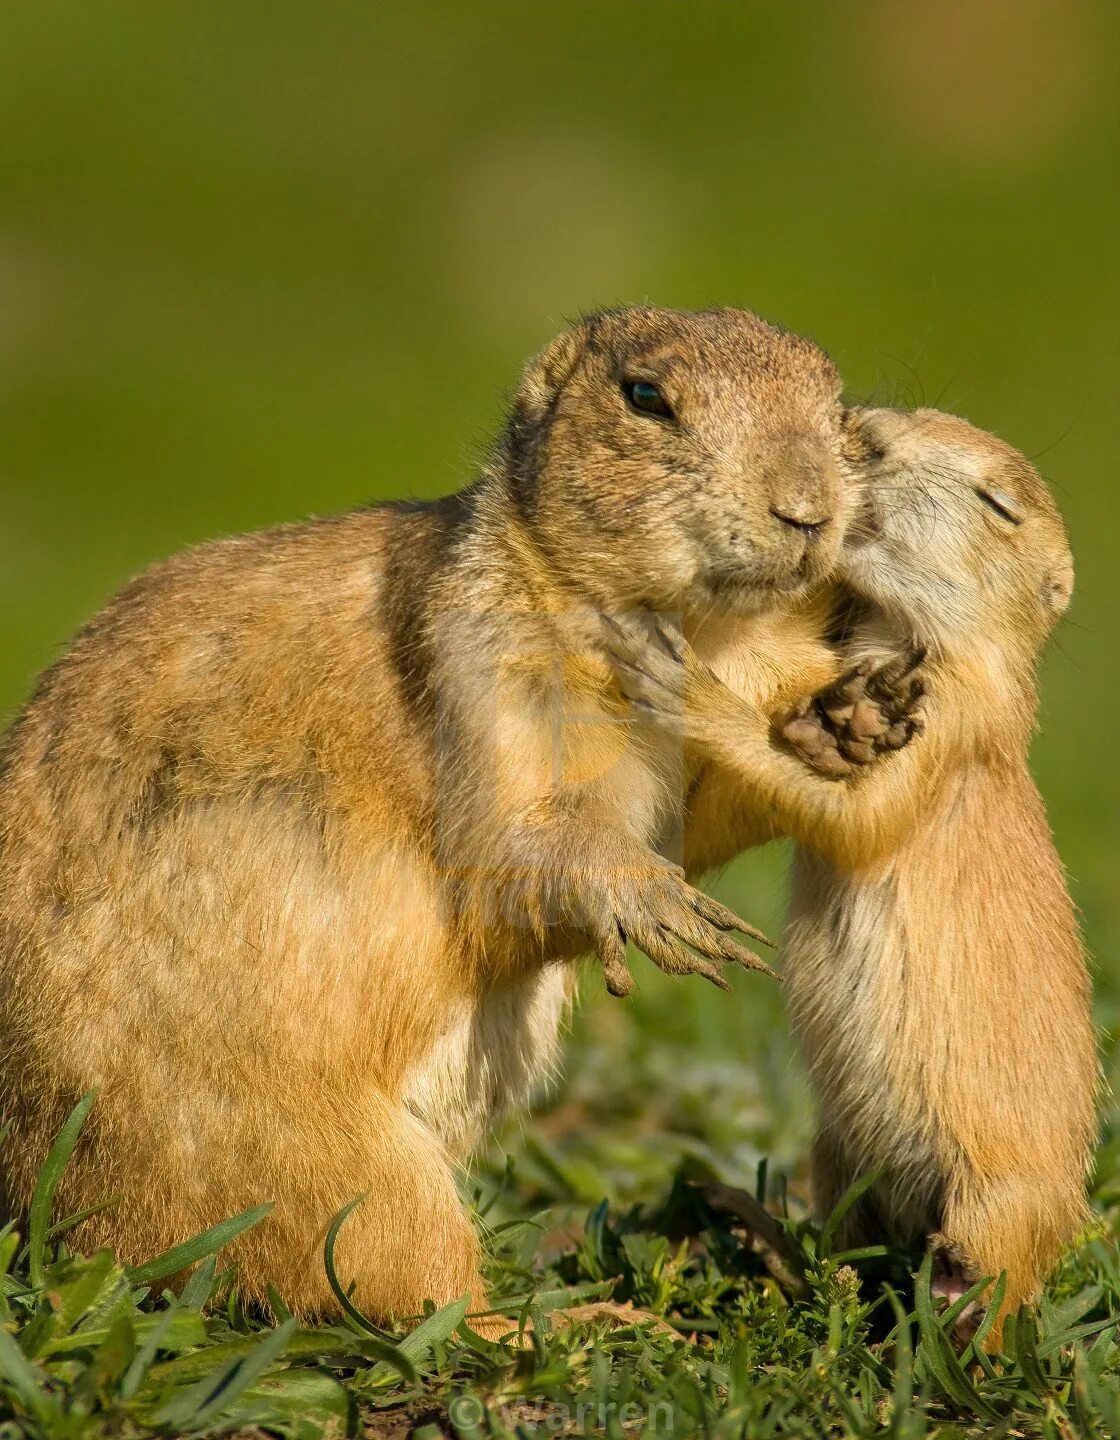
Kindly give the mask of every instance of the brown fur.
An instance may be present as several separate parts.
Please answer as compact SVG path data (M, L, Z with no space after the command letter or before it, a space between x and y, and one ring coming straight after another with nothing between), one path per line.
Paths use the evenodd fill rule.
M1041 480L1021 454L959 420L933 412L872 411L855 418L851 442L864 451L869 511L846 545L840 571L859 603L844 646L848 660L888 659L925 646L926 731L898 754L842 781L815 776L773 735L767 713L746 705L687 654L677 667L654 647L622 646L623 684L664 725L674 713L688 743L737 776L746 803L798 840L791 922L782 952L793 1019L822 1107L813 1167L818 1208L825 1215L854 1178L883 1166L885 1173L848 1225L849 1239L931 1243L973 1278L1008 1272L1002 1316L1037 1295L1043 1278L1085 1219L1084 1182L1093 1136L1097 1071L1087 975L1073 906L1026 757L1036 710L1035 666L1042 643L1071 596L1072 567L1061 520ZM1001 519L980 497L978 490L1015 500L1022 523ZM791 740L803 741L804 705L787 729Z
M624 929L666 970L718 975L723 960L752 961L726 933L733 921L659 854L683 831L689 874L732 854L769 827L741 816L714 771L633 724L600 647L599 611L639 606L679 612L706 658L760 707L782 706L836 674L821 604L807 597L835 560L848 507L835 370L817 348L743 313L637 310L593 317L560 337L527 371L494 461L470 489L432 505L391 505L205 546L144 574L78 636L8 735L0 768L0 1108L15 1121L0 1175L8 1211L24 1213L49 1141L78 1097L97 1086L97 1101L60 1193L68 1211L120 1194L120 1204L85 1222L77 1239L137 1262L247 1206L274 1199L274 1216L231 1248L246 1297L262 1301L271 1282L302 1315L333 1310L319 1254L329 1219L356 1194L369 1196L341 1231L338 1269L369 1313L400 1317L466 1293L484 1305L473 1230L457 1199L453 1168L506 1106L521 1103L552 1064L575 958L596 947L614 988L625 991ZM634 414L620 388L629 377L659 383L680 423Z

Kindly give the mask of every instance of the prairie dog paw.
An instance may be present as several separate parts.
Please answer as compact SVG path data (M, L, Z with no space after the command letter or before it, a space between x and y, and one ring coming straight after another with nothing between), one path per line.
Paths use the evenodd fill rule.
M696 658L679 628L663 617L651 614L633 614L618 616L602 614L603 647L613 667L622 693L636 711L655 723L671 727L680 727L684 720L686 696L693 695L704 682L714 682L714 678Z
M829 778L845 778L887 754L902 749L924 730L924 679L921 671L927 652L918 647L884 663L865 659L800 706L781 729L784 740L813 768Z
M658 857L652 857L641 869L621 866L605 876L595 892L589 886L584 898L584 926L603 969L610 994L627 996L634 985L626 961L625 949L628 938L665 973L675 975L698 974L723 990L729 988L721 969L728 963L779 978L769 966L732 936L735 930L769 946L773 942L727 907L689 885L680 868Z
M617 677L620 689L635 711L651 723L699 740L705 734L704 718L706 711L717 711L729 696L725 686L694 653L678 626L663 616L637 613L633 615L602 615L603 647Z

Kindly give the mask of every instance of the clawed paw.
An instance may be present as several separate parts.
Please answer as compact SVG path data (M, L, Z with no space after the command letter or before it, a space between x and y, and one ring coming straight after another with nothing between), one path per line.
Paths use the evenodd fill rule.
M769 946L773 942L727 907L689 885L679 867L660 859L636 872L613 874L597 901L587 906L586 927L604 971L609 992L625 997L634 986L626 960L626 944L629 939L665 973L675 975L698 974L724 990L729 988L721 967L729 963L780 978L764 961L730 934L735 930Z
M633 614L620 617L602 614L603 646L616 674L620 688L633 707L647 718L661 725L678 726L683 722L686 690L697 672L697 663L680 630L663 617L650 614Z
M927 654L923 648L916 648L887 662L863 661L800 706L782 728L783 739L816 771L831 778L845 778L884 755L903 749L924 728L923 700L926 686L920 670Z

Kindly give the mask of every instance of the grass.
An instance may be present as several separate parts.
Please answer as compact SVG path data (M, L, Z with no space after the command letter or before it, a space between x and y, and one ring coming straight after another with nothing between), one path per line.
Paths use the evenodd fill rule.
M470 1197L486 1237L495 1306L510 1317L511 1343L493 1344L474 1334L462 1300L392 1332L373 1324L347 1300L347 1318L332 1326L301 1328L276 1294L269 1314L247 1313L221 1260L221 1245L268 1213L250 1211L135 1269L123 1269L110 1253L72 1254L65 1238L78 1217L53 1217L53 1195L93 1097L79 1105L44 1165L26 1236L0 1230L0 1437L66 1440L154 1435L329 1436L526 1436L582 1433L745 1436L1114 1436L1120 1433L1120 1259L1111 1237L1120 1204L1120 1144L1106 1137L1094 1186L1100 1225L1062 1265L1037 1312L1022 1311L1004 1333L1004 1355L957 1354L947 1334L956 1309L938 1314L930 1294L928 1266L880 1247L839 1254L832 1243L837 1215L821 1228L807 1219L784 1178L759 1161L749 1187L728 1186L714 1152L729 1136L705 1136L697 1097L712 1077L683 1065L674 1094L659 1093L652 1132L660 1141L638 1162L642 1101L630 1095L631 1146L619 1145L595 1111L613 1107L590 1060L602 1043L583 1022L575 1039L576 1079L515 1146L517 1162L497 1147L472 1178ZM160 1284L186 1264L195 1267L178 1297ZM333 1276L333 1234L323 1259ZM631 1068L622 1089L644 1074Z
M798 5L632 5L619 0L324 7L318 17L264 0L167 6L120 0L96 7L7 4L0 67L0 212L0 715L10 714L73 631L133 572L192 541L390 496L442 494L472 474L521 361L569 316L597 303L744 304L815 336L833 351L854 395L943 404L1006 436L1038 459L1066 512L1079 571L1076 606L1047 665L1043 730L1033 757L1099 969L1098 1018L1120 1022L1116 820L1120 772L1114 761L1117 316L1114 256L1120 187L1102 184L1120 155L1120 9L1090 0L1039 26L1037 6L818 6L809 28ZM1046 1351L1063 1330L1120 1311L1112 1235L1120 1202L1120 1142L1107 1131L1094 1188L1103 1230L1068 1260L1038 1320L994 1377L953 1366L899 1259L824 1257L802 1208L811 1112L776 991L746 980L731 998L647 976L626 1006L593 997L578 1014L564 1086L521 1135L514 1129L471 1180L491 1231L499 1296L537 1295L533 1349L517 1353L476 1344L446 1314L406 1340L347 1326L306 1333L244 1313L202 1241L189 1291L168 1301L158 1274L126 1275L106 1257L71 1257L41 1204L34 1236L4 1239L0 1332L0 1436L174 1433L254 1427L280 1433L532 1430L635 1428L633 1404L674 1434L1119 1433L1113 1339ZM766 1199L806 1266L783 1280L687 1186L710 1176L757 1193L760 1156L770 1156ZM591 1287L668 1317L685 1341L645 1326L548 1329L542 1314ZM722 897L763 926L780 925L778 868L752 853ZM915 1320L901 1330L885 1281Z

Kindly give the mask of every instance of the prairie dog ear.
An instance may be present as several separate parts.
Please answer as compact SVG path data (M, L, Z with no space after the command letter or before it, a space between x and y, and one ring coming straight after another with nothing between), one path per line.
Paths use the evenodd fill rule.
M857 466L874 462L883 458L888 444L888 438L894 417L890 411L860 406L851 406L844 409L841 419L841 426L843 453L848 462Z
M584 321L559 335L526 366L513 403L500 453L517 496L526 510L531 511L535 505L538 481L547 451L549 425L559 396L575 369L588 344L592 322Z
M587 344L589 336L589 323L584 321L560 334L526 365L514 404L529 418L541 420L550 412L561 390L572 374Z

